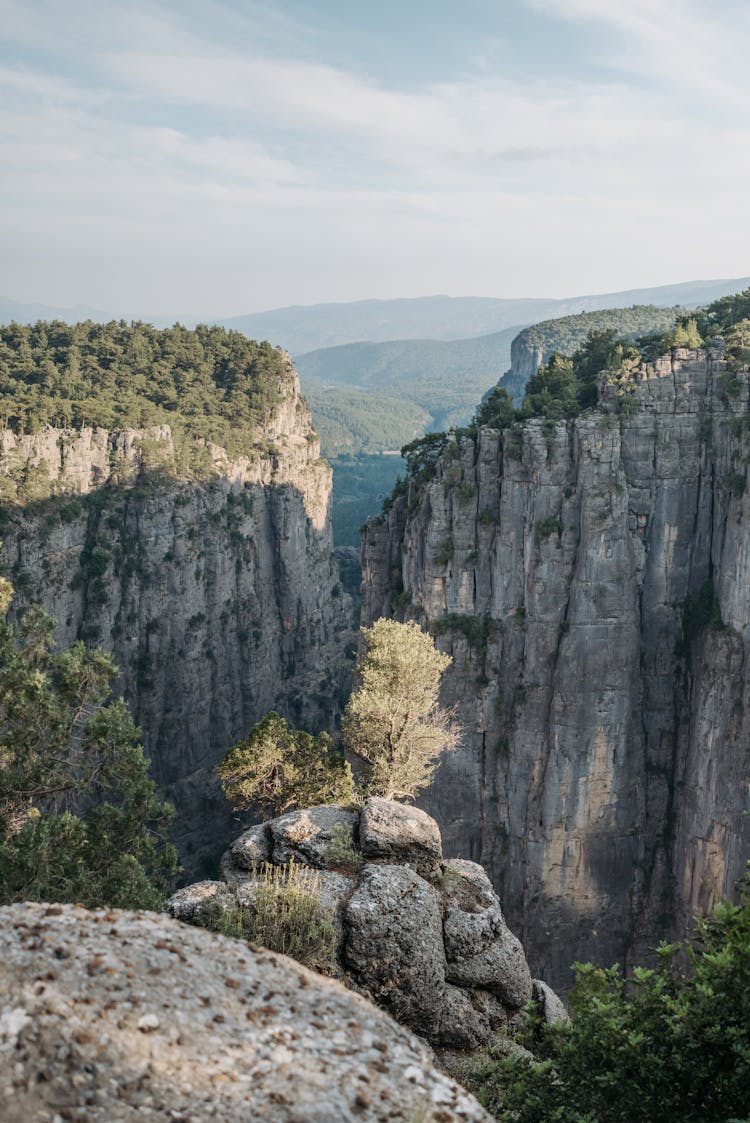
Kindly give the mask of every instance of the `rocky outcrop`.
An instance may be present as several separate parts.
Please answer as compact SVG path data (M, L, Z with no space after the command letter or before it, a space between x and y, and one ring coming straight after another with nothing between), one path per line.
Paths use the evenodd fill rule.
M266 874L265 862L278 866L298 865L316 870L318 902L333 921L338 935L336 958L340 977L355 989L368 995L402 1022L437 1046L467 1049L485 1043L496 1030L506 1027L532 997L532 980L522 947L505 923L499 901L483 869L471 861L443 860L439 827L424 811L372 797L358 814L337 806L321 806L289 813L244 833L222 858L223 882L200 882L179 891L170 899L170 911L178 918L199 924L206 907L225 909L232 903L228 893L252 912L256 888ZM539 1008L550 1010L549 1021L564 1008L545 984L538 983Z
M153 914L25 904L0 909L0 1118L6 1123L85 1118L94 1123L117 1123L146 1118L196 1120L328 1123L335 1120L370 1123L396 1119L423 1120L427 1123L490 1123L490 1117L465 1090L437 1070L429 1051L415 1037L361 997L283 957Z
M140 726L160 789L177 805L177 839L187 873L207 872L237 828L211 771L225 750L272 708L309 729L329 728L347 691L350 664L344 654L351 645L350 600L341 590L333 561L329 510L332 473L323 460L290 362L285 363L279 402L257 437L253 456L230 459L222 449L207 444L191 479L173 479L175 444L168 426L143 431L47 430L20 438L6 431L0 440L0 470L21 480L27 494L33 486L56 493L52 499L2 509L0 568L15 581L17 606L40 600L57 620L57 641L66 646L78 638L103 644L121 668L116 689L126 697Z
M458 704L465 731L463 747L446 757L422 805L440 822L446 853L468 855L487 869L532 964L557 989L567 987L572 960L638 962L660 938L678 936L719 897L730 894L750 852L750 820L747 816L750 739L750 491L748 487L748 371L729 371L718 346L709 354L679 350L640 371L629 395L604 386L601 406L570 422L531 421L502 435L487 429L448 445L432 480L396 499L387 515L368 524L363 546L365 624L382 615L416 619L431 628L455 662L445 678L444 703Z

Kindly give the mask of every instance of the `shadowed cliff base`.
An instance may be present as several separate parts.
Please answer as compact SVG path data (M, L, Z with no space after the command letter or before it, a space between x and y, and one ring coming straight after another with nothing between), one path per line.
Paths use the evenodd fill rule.
M211 450L215 470L207 479L179 480L163 469L142 470L142 433L84 430L80 433L47 430L15 440L12 454L31 466L46 463L47 488L60 486L61 494L2 508L2 568L15 583L19 609L38 600L53 614L61 646L80 638L109 650L121 670L115 687L127 700L140 727L160 790L175 803L178 813L175 832L187 876L209 871L238 827L211 771L222 754L271 708L314 728L329 728L349 693L352 602L341 587L332 554L330 522L330 470L306 432L286 434L276 453L230 461L221 450ZM146 434L158 444L170 444L169 429Z

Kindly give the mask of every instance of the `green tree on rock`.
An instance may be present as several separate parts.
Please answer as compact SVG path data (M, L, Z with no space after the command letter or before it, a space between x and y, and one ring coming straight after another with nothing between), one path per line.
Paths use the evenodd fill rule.
M139 732L123 700L107 703L110 684L118 669L102 650L88 651L80 641L61 653L53 648L54 622L38 605L29 609L18 627L4 619L13 593L8 582L0 578L0 739L0 904L20 900L78 901L90 907L104 905L131 908L161 908L167 882L176 869L176 852L167 839L173 810L158 798L139 740Z
M256 803L267 818L291 809L321 803L338 802L349 803L355 798L354 783L350 766L334 748L331 737L324 732L314 736L304 731L292 729L278 713L272 711L253 727L247 738L230 749L217 768L224 792L235 810L242 810Z
M364 785L368 794L391 799L410 799L429 783L442 753L456 747L458 738L451 711L440 706L438 699L441 677L452 661L451 657L437 650L431 637L412 622L404 623L382 618L362 631L366 651L358 669L359 685L347 703L342 726L346 749L361 760L365 767Z

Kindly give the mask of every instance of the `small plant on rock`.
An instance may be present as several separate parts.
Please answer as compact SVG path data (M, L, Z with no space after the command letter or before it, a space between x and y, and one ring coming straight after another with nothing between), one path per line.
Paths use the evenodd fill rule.
M250 899L245 903L226 905L216 902L208 903L197 915L198 924L221 934L243 939L292 958L317 970L329 973L335 963L337 936L333 922L320 903L320 876L317 871L299 865L292 860L287 865L279 866L266 863L256 868Z

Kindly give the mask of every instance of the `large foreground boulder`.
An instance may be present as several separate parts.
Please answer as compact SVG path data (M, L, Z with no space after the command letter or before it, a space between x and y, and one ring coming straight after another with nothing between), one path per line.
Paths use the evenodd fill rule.
M255 889L268 865L313 868L320 906L328 915L337 933L335 970L350 987L363 992L436 1047L473 1048L486 1042L495 1031L514 1022L534 993L542 1016L561 1017L562 1003L541 983L533 993L531 974L521 944L506 925L499 900L484 869L474 862L443 859L439 826L424 811L372 797L358 814L336 806L322 806L289 813L244 833L225 854L220 867L229 899L214 882L198 883L176 893L169 905L174 916L199 923L203 901L225 906L233 898L252 912Z
M413 1035L361 997L286 958L179 922L159 914L85 909L72 906L25 904L0 908L0 1119L5 1123L36 1123L78 1119L101 1123L155 1119L186 1123L251 1120L278 1123L330 1123L338 1121L422 1120L426 1123L490 1123L490 1116L459 1086L435 1068L429 1052Z

